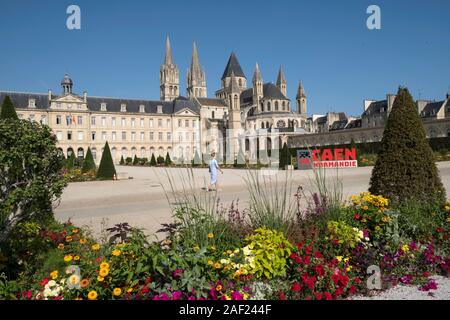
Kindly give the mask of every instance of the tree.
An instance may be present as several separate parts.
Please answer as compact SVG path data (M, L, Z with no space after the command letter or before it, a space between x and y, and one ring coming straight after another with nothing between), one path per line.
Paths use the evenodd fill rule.
M237 157L235 161L234 166L238 168L242 168L245 167L246 163L246 161L244 153L242 149L242 147L240 147L238 153Z
M73 169L75 167L76 163L76 158L74 152L71 152L71 153L67 160L66 168L69 170Z
M59 171L63 168L63 159L62 154L56 146L57 140L48 127L35 122L23 121L10 121L0 118L0 243L6 240L18 223L28 221L43 222L53 218L52 203L59 198L66 184Z
M193 161L193 166L197 167L202 165L202 159L199 154L197 149L195 152L195 153Z
M0 115L0 119L9 119L18 120L18 117L13 104L9 96L5 96L4 100L2 104Z
M165 166L170 166L172 163L169 153L170 152L167 152L165 160Z
M97 173L97 178L103 180L111 180L115 178L116 172L114 164L112 158L108 142L106 142L104 148L101 159L99 167Z
M82 173L86 173L92 171L94 171L95 173L96 167L95 163L91 150L89 146L85 157L85 158L83 162L82 169Z
M137 155L134 155L133 163L131 163L135 166L139 164L139 158L138 160Z
M371 193L383 195L395 203L402 203L410 200L427 203L437 200L441 202L445 202L445 190L440 179L431 148L427 141L423 125L412 97L406 88L399 88L397 95L387 121L376 163L373 169L369 189Z
M165 161L164 157L162 156L158 156L157 159L157 164L159 165L163 165Z
M150 166L156 166L157 164L156 159L154 153L152 153L151 161L150 162Z
M125 165L125 161L123 157L123 156L122 154L120 161L120 165Z
M287 165L291 165L291 157L290 152L288 148L286 143L284 143L283 147L281 150L280 154L280 158L279 162L280 168L284 169Z

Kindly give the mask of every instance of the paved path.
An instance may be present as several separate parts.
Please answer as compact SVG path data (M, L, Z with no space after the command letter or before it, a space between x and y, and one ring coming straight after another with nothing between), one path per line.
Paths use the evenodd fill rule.
M181 174L186 174L186 169L172 168L168 169L144 167L124 167L118 166L116 169L121 180L117 181L101 181L70 184L65 190L59 205L55 210L57 218L63 221L70 219L78 225L88 225L97 235L101 230L103 221L103 227L122 222L127 222L134 226L145 228L149 234L159 229L160 223L171 221L171 210L164 189L170 190L166 174L170 173L175 179ZM229 205L231 201L239 199L241 209L245 209L249 197L244 180L247 174L246 170L225 169L225 174L219 176L221 184L220 200L225 205ZM342 177L344 197L367 190L372 167L362 167L364 168L342 169L338 173ZM294 186L301 185L307 190L312 190L314 185L312 171L293 171L292 175ZM442 162L437 164L440 170L442 180L447 190L450 190L450 162ZM208 179L208 169L193 169L196 182L199 190ZM335 176L335 169L328 169L327 176ZM281 179L286 172L282 171L276 175Z

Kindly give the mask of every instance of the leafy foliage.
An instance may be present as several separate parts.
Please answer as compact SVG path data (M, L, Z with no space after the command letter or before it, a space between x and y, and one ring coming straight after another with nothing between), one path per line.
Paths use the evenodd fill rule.
M91 171L95 172L96 168L95 161L94 161L92 153L90 148L89 146L84 160L83 163L81 172L84 173L90 172Z
M13 104L9 96L5 96L4 100L2 104L0 115L0 119L5 119L18 120L18 117Z
M115 178L116 172L114 164L112 158L108 142L106 142L104 148L104 149L100 163L97 173L97 177L98 179L107 180L111 180Z

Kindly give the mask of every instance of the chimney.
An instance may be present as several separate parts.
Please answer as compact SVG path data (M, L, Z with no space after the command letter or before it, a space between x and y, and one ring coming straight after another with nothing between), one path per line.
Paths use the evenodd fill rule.
M87 93L85 90L83 93L83 98L85 103L87 103Z

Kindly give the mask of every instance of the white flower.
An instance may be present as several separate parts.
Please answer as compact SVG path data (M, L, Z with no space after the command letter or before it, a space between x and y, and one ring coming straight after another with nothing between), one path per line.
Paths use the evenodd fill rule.
M364 238L364 234L363 231L359 231L359 236L362 240Z
M230 261L227 259L221 259L220 262L222 264L228 264Z
M51 287L56 285L56 282L53 280L51 280L47 283L48 287Z
M365 240L368 241L370 240L369 237L365 237Z
M243 248L243 251L244 255L249 256L247 255L251 255L251 251L249 247L247 246Z

